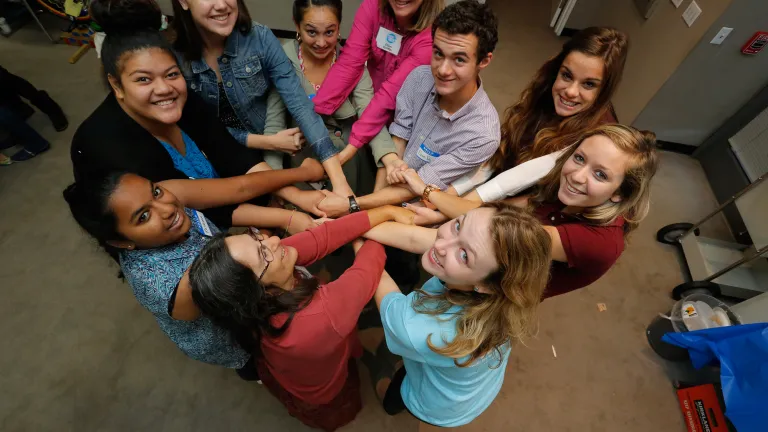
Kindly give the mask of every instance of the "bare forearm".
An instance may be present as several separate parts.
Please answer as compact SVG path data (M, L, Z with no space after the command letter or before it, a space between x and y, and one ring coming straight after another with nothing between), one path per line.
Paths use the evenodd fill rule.
M255 134L249 134L247 140L247 147L256 149L269 150L275 150L274 140L274 136L263 135Z
M398 221L404 223L412 223L413 217L413 213L405 208L397 206L388 205L372 209L367 211L371 227L375 227L385 222L392 221Z
M365 238L377 241L382 244L398 248L413 253L424 253L433 245L436 238L437 229L434 229L402 224L394 222L386 222L373 228L363 235Z
M416 196L406 187L399 185L395 185L387 187L368 195L360 197L357 200L359 206L363 209L370 209L386 205L397 205L410 200Z
M287 185L298 182L308 180L310 176L304 168L294 168L282 170L253 172L242 176L216 179L174 180L169 180L162 182L163 186L170 190L187 206L198 209L241 203L276 190Z
M429 201L437 207L440 212L447 216L449 219L453 219L481 206L482 202L473 201L447 193L435 190L429 196Z
M385 270L382 274L379 284L375 293L374 297L376 304L379 309L384 298L389 294L393 292L397 293L401 292L399 288L395 282Z
M352 193L342 169L340 160L338 155L334 155L334 156L324 161L322 164L335 192L337 191L343 195L347 196Z
M280 208L267 207L263 207L247 204L239 205L232 215L232 221L234 226L253 226L261 228L286 228L292 215L292 211Z

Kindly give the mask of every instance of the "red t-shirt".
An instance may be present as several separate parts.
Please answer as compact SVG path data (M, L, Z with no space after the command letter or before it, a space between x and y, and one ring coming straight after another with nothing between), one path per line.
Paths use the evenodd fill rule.
M546 203L536 208L535 215L544 225L555 226L558 231L568 262L552 261L549 281L543 298L551 297L569 292L589 285L597 280L611 268L624 250L624 218L618 217L612 224L605 226L597 226L591 225L574 215L560 212L565 207L562 203Z
M374 294L383 271L386 257L383 246L373 241L367 241L356 257L353 265L336 280L320 287L308 305L296 314L285 333L277 339L262 337L261 346L263 355L270 372L283 388L298 398L312 404L327 404L340 392L348 376L348 361L351 356L359 357L363 351L356 332L357 321L362 310ZM360 212L324 224L311 230L297 234L283 240L283 245L294 247L298 253L297 265L308 265L322 258L336 249L360 236L371 228L367 212ZM272 318L272 324L279 327L288 319L288 314L280 314Z

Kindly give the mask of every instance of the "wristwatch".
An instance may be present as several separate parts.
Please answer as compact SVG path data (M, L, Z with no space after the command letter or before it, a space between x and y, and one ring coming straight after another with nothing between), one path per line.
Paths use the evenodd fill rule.
M422 201L427 202L429 202L429 197L432 191L439 190L441 189L435 185L430 184L426 186L423 192L422 197Z
M361 210L356 200L354 195L352 195L348 197L349 201L349 212L350 214L358 212Z

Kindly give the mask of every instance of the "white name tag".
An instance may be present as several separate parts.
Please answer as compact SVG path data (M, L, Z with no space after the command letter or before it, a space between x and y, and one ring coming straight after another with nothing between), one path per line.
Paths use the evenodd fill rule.
M194 222L200 233L205 236L209 237L213 236L212 231L204 215L199 211L195 210L194 213L195 218Z
M403 36L386 29L384 27L380 27L377 37L376 36L377 45L379 48L390 53L394 55L398 55L400 50Z
M419 147L417 154L418 158L425 162L430 163L439 157L440 157L440 154L432 150L423 142Z

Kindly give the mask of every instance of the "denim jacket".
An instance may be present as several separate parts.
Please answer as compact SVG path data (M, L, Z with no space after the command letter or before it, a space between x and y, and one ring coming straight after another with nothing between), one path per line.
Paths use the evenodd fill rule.
M338 153L330 139L326 128L321 117L315 113L313 103L307 98L290 61L285 54L278 40L266 26L254 22L250 31L246 35L236 29L227 39L224 52L218 60L218 64L227 97L239 119L249 130L245 131L229 128L230 132L241 144L245 145L249 133L262 134L264 130L269 89L273 87L277 90L286 106L318 158L322 162ZM218 112L218 81L215 73L202 58L194 61L180 61L189 89L199 95Z

